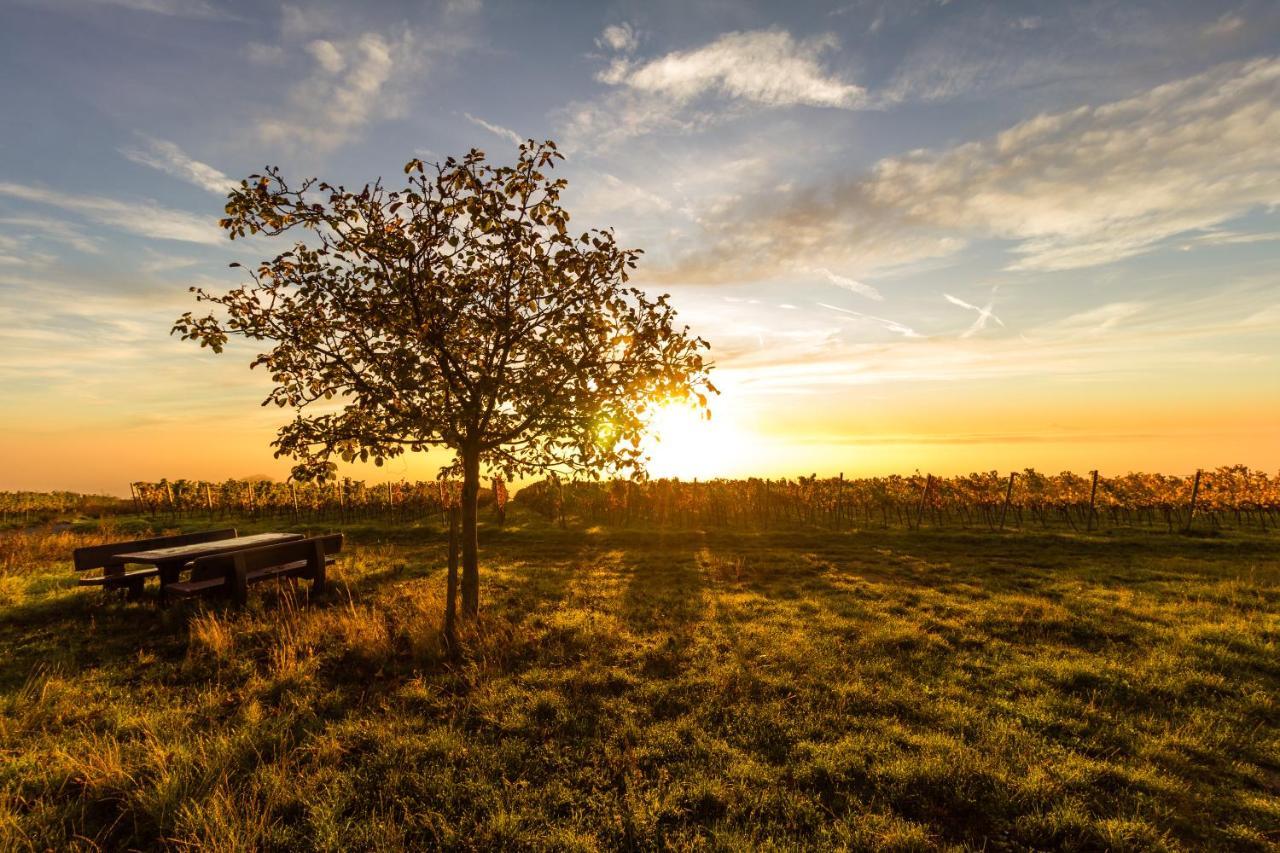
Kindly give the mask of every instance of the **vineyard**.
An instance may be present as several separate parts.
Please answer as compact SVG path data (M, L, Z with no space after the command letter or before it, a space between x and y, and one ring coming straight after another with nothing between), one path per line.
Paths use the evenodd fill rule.
M332 483L308 484L262 480L232 480L214 482L179 479L131 483L132 511L152 516L227 518L246 517L289 517L301 520L350 520L374 518L405 521L443 513L460 502L462 481L446 480L409 482L405 481L373 484L345 478ZM480 506L492 506L502 519L508 499L508 492L504 481L494 478L489 489L481 489Z
M62 491L54 492L0 491L0 523L6 524L17 523L25 524L46 521L52 518L70 515L103 515L129 511L133 507L129 502L112 496L83 494Z
M947 478L921 474L860 479L820 478L684 481L676 479L641 482L562 482L549 478L520 490L517 502L553 519L575 518L586 523L614 525L695 526L760 529L805 525L841 530L863 527L952 527L988 529L1060 526L1082 531L1123 527L1163 527L1171 531L1190 528L1193 523L1213 529L1229 526L1267 530L1280 522L1280 478L1242 466L1231 466L1184 476L1132 473L1114 477L1072 474L1045 475L1031 469L1007 475L995 471Z
M1242 465L1181 476L1135 473L1112 477L1065 472L1051 476L1029 469L1007 475L992 471L948 478L922 474L857 479L805 477L794 479L602 481L563 481L551 478L521 488L515 502L550 519L612 526L697 527L764 529L809 526L827 529L953 527L991 530L1060 527L1084 531L1117 528L1248 528L1264 530L1280 525L1280 479ZM0 518L9 523L43 521L55 516L131 514L176 518L284 517L312 521L388 520L405 521L444 514L461 497L460 481L434 481L371 483L347 479L321 485L235 479L218 482L179 479L131 483L131 499L68 493L0 492ZM503 521L510 497L507 484L495 477L479 499Z

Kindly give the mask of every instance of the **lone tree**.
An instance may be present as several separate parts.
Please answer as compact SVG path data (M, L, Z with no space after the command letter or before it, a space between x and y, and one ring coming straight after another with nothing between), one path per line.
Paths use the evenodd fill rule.
M266 367L276 385L263 403L294 408L296 415L273 442L276 455L294 457L293 477L302 481L334 478L335 458L375 462L438 445L454 451L453 465L441 471L462 476L462 608L473 615L479 607L477 504L482 466L510 478L538 473L642 475L645 461L639 445L650 408L675 398L705 408L707 392L714 392L702 352L709 344L677 325L667 294L653 299L627 282L641 251L619 248L610 229L569 233L569 214L559 203L566 181L546 177L560 155L553 142L522 144L515 166L494 167L478 149L436 165L414 159L406 165L407 187L389 191L380 180L355 191L309 178L291 187L276 167L251 176L230 193L221 225L232 239L250 234L277 236L299 229L303 232L292 246L249 272L247 283L220 296L192 287L199 301L221 307L205 316L182 315L172 331L220 353L231 335L272 344L249 365Z

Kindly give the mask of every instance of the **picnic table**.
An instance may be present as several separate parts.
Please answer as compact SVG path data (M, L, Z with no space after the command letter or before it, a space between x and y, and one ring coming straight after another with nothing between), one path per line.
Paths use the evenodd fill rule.
M268 532L246 536L115 554L111 559L111 565L140 564L153 566L158 570L160 582L160 601L165 602L165 587L180 580L182 569L196 559L209 556L304 539L303 533Z

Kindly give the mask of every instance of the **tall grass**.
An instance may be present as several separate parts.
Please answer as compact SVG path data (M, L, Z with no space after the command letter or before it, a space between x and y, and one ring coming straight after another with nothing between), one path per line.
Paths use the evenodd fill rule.
M593 849L605 848L1102 849L1273 849L1280 840L1280 656L1280 549L1266 537L1229 535L1206 541L1164 536L969 535L964 533L746 534L561 531L518 513L505 531L486 530L483 617L465 626L455 655L440 643L444 550L437 534L362 528L333 571L331 592L315 600L287 584L258 590L243 612L207 603L163 612L66 586L68 546L101 534L50 534L13 546L22 596L0 614L0 849L63 847Z

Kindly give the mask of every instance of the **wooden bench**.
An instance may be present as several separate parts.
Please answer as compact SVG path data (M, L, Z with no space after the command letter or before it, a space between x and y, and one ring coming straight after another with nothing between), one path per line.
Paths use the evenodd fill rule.
M159 567L153 566L126 571L124 565L115 559L117 555L156 548L163 548L219 541L236 538L238 532L233 528L229 528L122 542L78 548L72 553L75 571L82 572L94 569L103 569L103 574L99 576L83 576L78 578L78 584L84 586L102 586L108 589L128 588L130 598L137 598L147 578L158 576L160 572Z
M193 561L190 579L167 585L167 594L177 598L220 595L229 595L238 607L247 603L249 584L288 577L310 579L312 594L323 592L326 579L326 567L333 562L343 543L342 533L204 557Z

